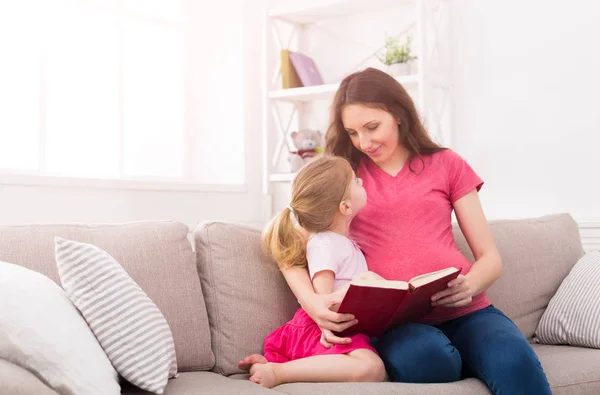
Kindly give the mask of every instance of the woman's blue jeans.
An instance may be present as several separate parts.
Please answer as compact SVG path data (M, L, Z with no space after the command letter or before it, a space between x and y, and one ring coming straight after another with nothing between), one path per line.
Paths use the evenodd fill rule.
M374 345L385 364L390 380L397 382L422 383L436 383L457 381L466 377L477 377L487 385L494 394L501 395L535 394L540 395L551 394L547 378L537 357L531 346L514 323L499 310L490 306L483 309L436 326L412 323L395 328L374 341Z

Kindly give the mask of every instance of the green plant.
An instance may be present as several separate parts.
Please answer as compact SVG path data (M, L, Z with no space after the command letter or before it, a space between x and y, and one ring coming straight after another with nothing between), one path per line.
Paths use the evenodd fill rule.
M383 55L376 54L377 58L386 65L390 65L398 63L406 63L411 60L416 59L416 57L411 56L411 46L412 38L409 34L406 39L404 43L400 46L399 40L393 37L386 37L385 48Z

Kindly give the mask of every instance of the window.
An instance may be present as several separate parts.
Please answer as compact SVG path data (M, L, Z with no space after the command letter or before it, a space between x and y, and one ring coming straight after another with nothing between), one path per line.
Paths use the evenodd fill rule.
M244 184L244 173L242 21L241 0L226 0L213 15L210 34L206 34L205 10L193 0L21 0L0 3L0 172L65 177L162 181L207 184Z

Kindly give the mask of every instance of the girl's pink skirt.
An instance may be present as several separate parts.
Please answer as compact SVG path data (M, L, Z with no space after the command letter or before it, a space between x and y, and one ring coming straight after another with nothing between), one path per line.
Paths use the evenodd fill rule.
M351 336L352 342L348 344L340 345L334 345L329 349L320 344L321 331L317 324L316 324L301 307L295 314L292 320L277 329L267 336L264 343L264 356L270 362L280 363L317 355L336 354L345 354L358 349L368 349L376 353L376 350L370 345L370 341L368 336L360 334Z

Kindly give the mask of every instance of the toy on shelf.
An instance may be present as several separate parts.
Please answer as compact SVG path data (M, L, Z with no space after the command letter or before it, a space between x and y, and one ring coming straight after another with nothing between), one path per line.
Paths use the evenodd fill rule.
M289 153L289 160L291 168L291 172L295 173L296 172L313 157L323 152L323 137L321 132L313 129L303 129L301 130L292 132L291 135L296 150Z

